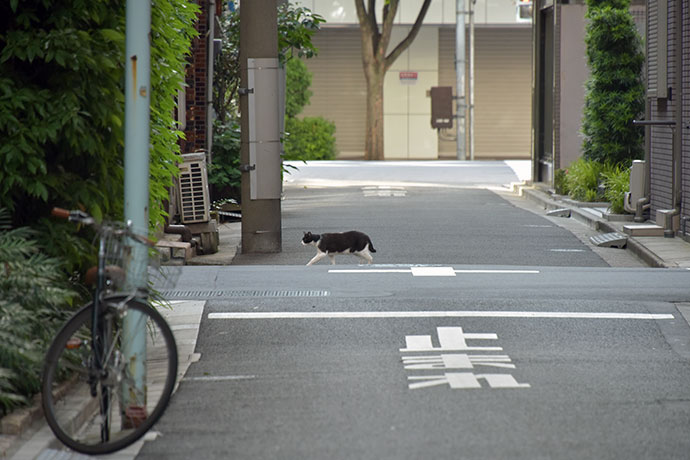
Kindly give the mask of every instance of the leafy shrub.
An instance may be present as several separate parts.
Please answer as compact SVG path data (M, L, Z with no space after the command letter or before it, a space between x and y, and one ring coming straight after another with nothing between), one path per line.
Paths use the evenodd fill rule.
M581 158L570 164L566 177L566 185L570 195L574 200L592 202L601 198L598 193L598 187L600 180L600 176L604 168L603 164L596 161Z
M70 305L77 294L69 285L58 261L41 253L35 239L35 232L25 227L10 230L10 219L8 210L0 209L0 412L5 413L26 402L28 397L39 391L43 356L44 352L55 333L70 312L65 307Z
M566 174L567 174L566 170L559 169L554 172L554 184L555 192L560 195L568 195L568 189L566 179Z
M632 125L632 121L644 112L644 87L642 79L642 72L644 61L641 40L629 10L630 0L587 0L586 52L590 75L586 85L586 92L582 131L584 135L583 152L585 158L603 163L616 164L643 157L643 131Z
M334 135L335 131L335 124L321 117L305 117L304 119L290 118L286 119L286 136L283 143L285 152L284 159L289 160L333 160L336 156L335 139Z
M293 58L286 63L286 117L292 118L302 112L304 106L308 105L312 93L309 89L312 81L312 75L308 70L305 63L299 59Z
M625 193L629 191L630 169L626 167L616 166L608 171L604 171L602 175L605 187L605 199L611 203L611 213L621 214L624 213L624 205L623 207Z
M239 199L241 192L241 172L239 169L240 162L241 134L240 127L236 120L227 125L217 125L214 130L212 163L208 167L208 177L209 183L213 185L214 193L214 199L219 198L234 198Z

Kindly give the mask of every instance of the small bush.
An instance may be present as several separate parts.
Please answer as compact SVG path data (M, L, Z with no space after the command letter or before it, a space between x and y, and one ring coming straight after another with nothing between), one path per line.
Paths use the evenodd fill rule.
M581 158L570 164L566 178L566 183L569 194L573 199L580 201L596 201L602 197L598 195L598 187L601 173L604 168L603 164L596 161Z
M0 209L0 416L29 401L29 397L39 391L43 354L56 331L69 314L71 304L76 295L63 273L60 262L43 254L35 240L36 233L26 227L10 229L9 213L4 209Z
M283 143L285 152L284 157L285 160L331 160L336 157L335 138L335 124L321 117L305 117L304 119L290 118L286 119L286 136Z
M617 166L602 173L605 187L605 199L611 203L611 213L620 214L624 213L624 208L623 206L625 193L629 191L630 169L625 167Z
M214 199L221 198L240 198L241 180L241 172L239 169L240 162L241 134L239 125L235 120L228 125L216 126L214 130L212 163L208 166L208 179L214 190Z
M568 189L566 179L567 170L559 169L554 172L554 185L555 193L561 195L568 195Z

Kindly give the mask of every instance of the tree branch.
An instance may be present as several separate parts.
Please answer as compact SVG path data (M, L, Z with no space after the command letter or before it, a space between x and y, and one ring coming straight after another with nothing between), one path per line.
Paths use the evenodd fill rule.
M385 70L388 70L402 52L406 50L414 40L423 22L423 20L432 0L424 0L423 4L412 28L404 40L401 41L395 48L385 59Z

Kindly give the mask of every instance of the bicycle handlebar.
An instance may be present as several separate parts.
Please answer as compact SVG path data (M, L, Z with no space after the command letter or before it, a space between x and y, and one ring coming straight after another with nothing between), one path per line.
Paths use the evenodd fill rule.
M78 222L99 227L93 218L85 212L80 210L69 210L57 207L54 207L51 211L51 215L55 217L67 220L71 222ZM134 233L128 226L122 230L124 230L126 234L139 242L150 247L155 246L155 242L145 236Z

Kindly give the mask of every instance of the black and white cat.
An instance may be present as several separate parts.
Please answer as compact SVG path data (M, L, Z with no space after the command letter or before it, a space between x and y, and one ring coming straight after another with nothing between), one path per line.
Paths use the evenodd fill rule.
M371 254L376 252L370 239L366 234L358 231L349 231L341 233L333 233L313 234L310 232L305 232L302 241L302 245L314 245L317 249L317 254L307 263L307 267L327 256L331 259L331 264L335 264L335 255L348 253L353 254L365 260L371 265L373 258Z

